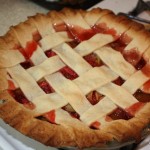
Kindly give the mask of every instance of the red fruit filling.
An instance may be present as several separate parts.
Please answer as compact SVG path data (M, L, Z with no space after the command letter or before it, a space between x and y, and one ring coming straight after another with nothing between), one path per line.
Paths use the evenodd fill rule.
M69 30L67 25L64 23L60 23L62 24L54 24L54 28L56 32L60 32L65 31L67 32L69 38L71 39L75 39L74 36L73 34L72 36L72 34Z
M145 102L150 102L150 94L148 93L146 93L142 92L144 91L138 90L134 93L134 97L140 102L147 103ZM149 85L149 89L150 87L150 83L148 83Z
M20 89L16 89L16 90L10 92L14 99L18 101L18 102L22 104L29 103L29 100L25 97L23 93Z
M141 102L138 102L134 104L128 108L125 109L126 113L127 111L129 115L130 114L132 116L134 116L136 113L137 112L142 108L145 104Z
M69 30L74 37L76 41L77 40L79 42L81 42L89 39L97 33L92 29L84 29L80 27L76 26L72 26L72 25L68 27L69 29Z
M119 36L114 28L107 28L109 27L105 24L107 23L101 23L97 25L95 25L92 27L95 33L99 33L108 34L112 35L114 39L118 39L120 36L120 34Z
M141 56L138 51L136 47L129 50L125 50L125 47L133 40L126 34L122 34L120 38L113 42L109 44L109 46L118 51L122 53L125 59L134 66L135 66L136 69L139 70L145 65L145 61L141 58Z
M68 79L73 80L79 76L69 67L67 66L63 67L65 68L60 69L60 72Z
M61 108L66 111L74 118L79 119L80 117L80 115L76 112L75 111L69 103L68 105L67 105Z
M124 82L124 80L120 77L117 78L117 79L113 81L113 83L118 85L121 86Z
M55 56L56 54L54 51L50 50L46 51L45 53L48 58L51 57Z
M150 64L147 64L141 69L144 74L148 77L150 77Z
M79 43L80 42L73 40L75 41L72 41L67 43L71 48L75 48Z
M131 36L130 38L126 33L123 33L119 39L120 43L123 43L124 45L128 45L132 40Z
M25 69L27 69L33 66L32 62L30 61L26 61L19 64Z
M96 54L92 53L91 54L84 56L84 59L93 67L98 67L103 65L102 61L100 59Z
M25 48L19 48L19 51L23 54L26 59L30 59L30 58L34 52L35 51L36 51L38 44L37 45L36 41L31 41L27 42L27 43Z
M146 62L142 57L139 62L135 65L135 67L137 70L141 70L146 64Z
M16 88L14 84L11 80L8 80L8 89L11 90L15 90Z
M12 97L18 102L22 104L27 108L30 109L34 109L35 107L35 105L26 98L23 93L20 89L17 89L13 91L9 91Z
M127 45L129 44L132 39L126 34L122 34L120 37L120 38L113 42L109 44L110 46L111 47L116 50L121 52L122 53Z
M133 117L131 115L122 109L120 108L115 109L111 114L110 114L107 116L114 120L122 119L127 120L131 119Z
M123 54L124 58L131 64L134 66L136 66L139 61L141 60L141 56L136 48L132 48L134 49L128 50L125 51L124 49Z
M62 24L55 24L53 25L56 32L67 31L68 29L66 24L64 23L60 23Z
M72 117L78 119L80 118L79 114L75 112L69 112Z
M94 122L89 126L93 129L99 129L101 124L99 123L101 122L96 121Z
M51 110L51 111L45 114L44 115L45 118L50 122L55 124L55 119L56 115L55 114L55 110Z
M124 49L126 46L126 45L122 43L117 40L117 41L114 42L109 44L109 46L118 51L122 53Z
M97 104L104 96L99 93L95 91L90 92L87 96L86 96L89 102L93 105Z
M45 81L41 81L39 82L38 83L38 84L46 94L55 92L53 88Z
M143 85L142 90L144 93L149 93L150 95L150 80L149 80ZM150 99L150 98L149 97L149 99Z

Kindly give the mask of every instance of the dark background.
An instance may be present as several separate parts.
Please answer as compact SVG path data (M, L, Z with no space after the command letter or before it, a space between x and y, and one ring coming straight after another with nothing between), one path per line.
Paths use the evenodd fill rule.
M78 8L78 9L82 8L80 9L87 9L100 2L101 1L103 0L85 0L81 3L75 4L71 4L67 3L69 4L65 4L58 2L49 2L45 0L30 0L38 4L39 5L40 5L48 9L53 10L60 10L64 7Z

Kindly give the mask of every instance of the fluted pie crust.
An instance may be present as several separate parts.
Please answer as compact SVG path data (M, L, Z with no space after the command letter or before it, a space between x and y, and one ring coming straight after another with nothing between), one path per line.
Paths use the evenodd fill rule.
M142 132L150 122L150 99L147 99L146 102L140 102L132 95L139 89L144 89L144 84L149 81L150 75L149 58L150 60L150 33L145 30L143 26L122 16L117 16L108 10L103 10L99 8L93 9L89 11L79 10L74 10L66 8L58 12L52 10L47 14L37 14L36 16L30 17L24 22L12 27L4 36L0 37L0 117L7 123L25 135L38 141L46 145L56 147L65 147L69 146L82 148L89 147L99 147L113 141L123 142L132 139L140 140ZM130 119L126 119L106 120L107 115L111 114L117 107L122 108L133 115ZM34 108L25 107L23 103L19 103L11 93L18 88L22 90L26 98L34 104ZM47 94L35 83L44 78L52 87L57 92L50 92L49 95L53 102L49 104L49 98L47 101ZM78 77L70 81L57 71L65 66L66 63L71 69L75 71ZM102 100L93 105L87 100L85 95L94 90L95 90L103 95ZM100 66L93 67L82 58L92 53L104 63ZM69 116L69 111L61 108L68 104L72 105L73 109L78 113L79 119ZM116 50L113 43L121 38L125 45L122 51ZM50 111L54 111L53 118L49 120L37 118ZM25 69L20 64L27 60L31 60L33 66ZM58 55L47 57L46 51L51 49ZM122 85L116 85L113 81L119 77L124 81ZM141 59L145 61L145 65L140 68L136 66ZM136 52L136 56L131 57L126 51ZM74 48L69 45L74 39L77 43ZM131 106L138 106L138 110L133 110ZM91 127L93 122L96 123L96 128ZM81 98L77 105L77 98ZM145 91L149 94L150 90ZM57 100L59 104L55 104ZM92 84L89 80L93 81ZM65 116L70 118L64 118Z

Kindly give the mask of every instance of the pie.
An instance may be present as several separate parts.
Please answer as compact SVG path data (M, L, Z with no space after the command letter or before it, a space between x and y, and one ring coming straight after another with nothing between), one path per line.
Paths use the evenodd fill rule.
M144 26L129 19L123 16L118 16L109 10L97 8L89 11L65 8L60 11L50 11L47 15L39 14L28 18L28 20L10 28L6 34L0 38L0 117L7 123L25 135L38 141L46 145L56 147L78 147L80 148L105 146L111 142L117 142L119 143L134 139L139 142L143 132L148 126L150 122L150 33L145 30Z

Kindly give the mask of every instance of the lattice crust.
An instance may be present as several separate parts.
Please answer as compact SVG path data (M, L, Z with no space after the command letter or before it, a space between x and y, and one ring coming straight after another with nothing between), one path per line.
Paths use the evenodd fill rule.
M10 28L7 34L0 38L0 116L4 121L24 134L46 145L58 147L73 146L81 148L88 147L92 147L104 145L108 142L116 140L120 142L128 140L132 138L139 139L143 130L150 122L150 94L150 63L150 35L141 25L121 16L117 16L111 11L98 8L89 11L65 9L59 12L54 11L50 11L47 15L41 14L28 18L28 20L16 26ZM117 108L130 118L115 118L117 115ZM139 99L138 90L148 95L146 99ZM73 114L78 116L73 118ZM95 96L91 95L96 92ZM92 101L96 99L96 103Z

